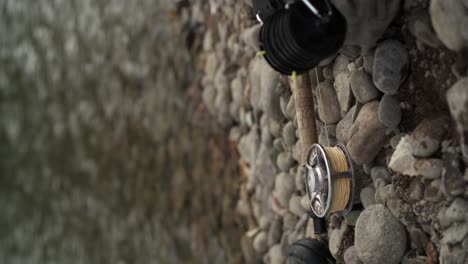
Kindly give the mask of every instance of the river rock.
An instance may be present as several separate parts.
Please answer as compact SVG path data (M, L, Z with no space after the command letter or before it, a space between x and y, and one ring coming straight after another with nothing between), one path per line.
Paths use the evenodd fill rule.
M298 139L292 149L292 155L293 159L297 161L298 163L302 163L302 157L300 141Z
M443 168L443 161L439 159L419 159L421 160L417 160L414 164L414 174L408 174L406 175L415 176L419 175L423 176L423 178L431 180L435 179L441 176Z
M456 198L452 203L446 211L444 216L446 221L450 222L450 223L458 221L466 221L466 217L468 212L468 204L465 200L461 198Z
M243 86L242 82L243 80L240 74L238 74L231 82L230 86L232 98L233 102L236 107L236 108L240 108L242 106L243 96Z
M309 200L308 195L304 195L303 197L302 195L301 202L300 200L302 208L306 211L309 211L310 209L310 204Z
M336 137L338 142L346 144L349 140L349 132L353 124L353 122L352 118L355 107L352 107L348 112L343 119L339 121L336 127Z
M419 157L428 157L436 153L440 146L440 143L443 137L448 131L449 120L445 117L436 117L438 118L427 119L423 120L416 128L411 135L410 146L411 152L414 156Z
M275 120L280 120L284 117L282 113L279 100L282 90L281 83L279 79L279 74L274 70L265 62L262 63L261 80L261 102L260 104L265 114L269 117Z
M287 108L286 110L288 102L290 95L289 97L284 95L284 93L281 97L280 95L280 107L282 112L285 117L287 117Z
M411 140L409 136L406 136L401 139L394 152L392 156L390 161L389 166L394 171L409 175L410 174L415 174L414 163L415 165L416 159L412 155L411 151L410 142Z
M375 50L371 50L367 52L363 57L364 70L369 74L372 75L373 70L374 58L375 54Z
M452 166L454 165L447 162L444 164L443 173L443 178L442 176L443 184L443 192L447 197L451 198L463 195L463 194L465 190L465 184L463 178L463 176L457 167Z
M373 167L370 172L372 180L375 181L380 178L381 179L383 179L386 183L390 183L391 181L391 175L387 167L381 166L375 166L377 167Z
M417 202L424 198L424 186L420 179L415 177L416 178L413 178L408 189L409 194L408 201L411 202Z
M276 138L282 137L281 136L282 131L282 127L281 125L278 121L271 119L269 119L269 128L272 135Z
M302 193L305 193L305 189L304 176L305 170L304 166L298 166L298 170L297 170L295 178L296 190Z
M265 62L260 58L255 58L250 62L249 67L249 71L250 93L250 102L253 108L257 110L261 110L261 82L262 68L267 66Z
M429 11L431 16L432 24L438 36L447 48L456 51L460 51L468 46L468 35L466 26L468 18L468 8L464 4L462 0L432 0L430 6Z
M265 123L261 122L261 126L260 124L261 130L261 143L262 141L263 145L268 146L268 148L272 148L273 146L273 136L272 136L268 126L268 123ZM262 116L262 118L262 120L266 119L264 118L263 117L267 117L266 116Z
M401 120L402 116L401 108L400 107L400 103L397 97L389 95L384 95L381 100L379 107L379 121L387 127L391 129L396 129L398 126Z
M339 74L345 71L347 71L347 67L350 62L350 60L344 56L342 55L340 55L336 57L333 65L333 75L335 79L336 79Z
M418 228L415 226L412 226L408 227L408 233L411 240L415 247L419 249L423 249L425 250L428 240L428 238L426 234L422 229Z
M439 159L415 159L411 153L411 145L412 139L408 136L404 136L401 140L391 158L389 165L390 168L395 171L409 176L416 176L420 175L427 179L434 179L440 177L442 171L443 165L443 161Z
M468 131L468 77L465 77L456 82L447 92L447 100L450 110L452 116L456 122L460 130ZM453 0L447 1L452 2Z
M363 70L358 70L360 71L355 71L351 73L349 81L350 86L357 101L364 104L378 97L379 93L372 81L371 77Z
M202 99L206 108L211 115L215 116L216 114L216 109L215 104L214 104L217 93L217 92L214 86L210 83L211 84L204 85L204 88L202 94Z
M440 251L440 263L445 264L445 263L456 264L465 264L466 262L467 253L462 247L458 245L456 246L451 246L447 244L449 243L442 242L441 248Z
M343 258L344 256L344 260L345 264L363 264L362 262L357 255L357 253L355 247L356 246L350 246L345 252Z
M257 153L259 149L260 142L260 138L258 134L258 129L254 128L255 129L251 129L249 133L244 135L240 138L238 147L241 155L248 163L253 164L256 158Z
M359 46L353 45L343 45L339 51L339 53L351 60L355 60L359 57L361 53L361 49Z
M468 223L461 223L457 222L457 223L452 224L449 228L444 231L443 236L443 240L448 243L453 245L453 244L462 242L464 239L468 234Z
M283 173L278 174L275 181L275 193L276 197L283 207L286 207L288 204L291 196L295 189L295 182L294 177L293 177L287 173L281 172Z
M401 84L405 79L409 69L409 56L407 50L400 42L393 40L388 40L380 43L377 47L375 53L373 73L373 81L378 90L386 94L392 95L396 94Z
M253 241L253 247L257 253L262 254L266 252L268 248L267 241L267 236L265 232L259 232L255 237Z
M288 231L292 232L295 228L296 225L298 221L298 217L289 212L284 216L283 221L283 233L284 231Z
M258 179L260 183L266 192L270 193L273 191L275 178L271 176L276 175L277 171L274 165L274 161L270 158L275 152L272 146L268 146L263 143L260 147L258 154L253 167L252 174L254 179Z
M351 226L355 226L357 221L357 220L362 212L363 211L350 211L346 216L345 214L344 219L347 225Z
M278 155L277 160L277 165L280 170L284 172L288 172L290 168L294 165L295 161L289 152L282 152Z
M330 65L323 67L322 73L325 79L328 80L332 80L334 79L333 72L333 67Z
M269 217L265 215L264 215L260 217L259 224L259 228L262 230L266 230L270 227L271 221L270 217Z
M379 101L372 101L363 106L350 131L350 139L347 145L348 150L354 162L360 165L370 162L377 156L384 144L385 138L385 127L378 121L378 113Z
M306 212L302 206L301 203L301 197L297 195L293 194L289 202L289 211L296 216L299 217L303 216Z
M336 131L336 126L334 124L333 128L335 128L335 129L331 129L325 128L325 126L320 129L320 135L319 133L318 143L322 145L329 146L331 146L337 143L337 139L331 133L327 133L327 131L331 130L332 131Z
M246 45L253 50L257 51L260 50L260 40L259 33L260 35L261 24L255 24L255 25L245 30L241 33L241 38Z
M366 187L362 189L360 193L360 198L363 206L366 208L372 205L376 204L375 197L375 188L373 187Z
M379 1L367 0L361 1L357 4L352 1L332 0L332 2L336 7L344 16L347 22L347 31L345 45L355 45L360 47L364 52L372 48L385 31L398 12L399 11L401 0Z
M295 103L295 99L294 96L290 96L288 103L286 107L286 117L291 120L295 120L294 119L296 115Z
M280 138L276 138L273 142L273 147L279 152L284 151L284 147L283 140Z
M329 244L330 253L336 258L341 245L341 239L340 230L338 229L334 229L331 233L330 237Z
M351 92L350 83L350 73L346 71L345 71L339 74L338 74L338 75L334 83L334 85L337 95L338 100L340 107L341 112L341 116L345 116L345 115L349 110L350 109L353 97Z
M400 262L405 252L407 240L405 228L390 212L384 205L372 205L365 209L357 221L355 232L355 245L357 254L364 263L371 264L378 264L382 263L393 264L401 263Z
M269 261L270 264L283 264L285 260L285 258L283 254L282 248L280 244L275 244L277 245L272 246L269 251L268 253Z
M424 193L424 199L431 202L439 202L442 198L442 194L440 190L441 184L441 180L439 179L438 179L431 181L426 187Z
M375 199L376 203L382 204L386 204L386 203L388 200L396 198L394 186L391 183L380 188L378 188L375 194Z
M296 142L297 141L296 134L296 129L293 123L292 122L288 122L283 128L282 136L284 141L287 146L293 146Z
M281 239L282 231L282 221L279 219L274 219L269 228L268 233L267 242L269 247L273 246L275 244L279 243Z
M322 121L328 124L333 124L338 122L341 118L339 103L335 89L334 89L331 81L325 81L320 83L317 89L317 99L319 116Z
M413 10L410 15L408 19L408 26L409 30L414 37L420 42L433 48L437 48L441 45L441 41L437 37L432 26L431 19L429 15L427 10L420 8L419 9Z

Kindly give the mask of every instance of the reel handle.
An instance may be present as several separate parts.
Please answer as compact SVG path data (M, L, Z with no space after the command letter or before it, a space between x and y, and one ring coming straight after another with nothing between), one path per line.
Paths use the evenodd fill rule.
M327 228L326 227L326 223L325 218L320 218L316 216L313 212L309 212L310 217L313 219L314 233L315 234L320 235L326 233Z

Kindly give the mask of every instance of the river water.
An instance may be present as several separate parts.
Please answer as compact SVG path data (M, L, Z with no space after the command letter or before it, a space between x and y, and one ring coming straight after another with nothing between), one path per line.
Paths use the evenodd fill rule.
M238 185L234 153L222 130L206 115L196 99L189 99L186 90L195 74L192 54L185 49L184 29L190 26L190 19L178 17L172 1L136 0L48 0L0 0L0 170L0 263L219 263L239 261L239 236L242 223L233 212Z

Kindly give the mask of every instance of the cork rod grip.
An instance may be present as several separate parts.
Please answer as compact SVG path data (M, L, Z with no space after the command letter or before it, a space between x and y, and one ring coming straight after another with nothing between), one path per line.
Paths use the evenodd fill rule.
M302 158L303 165L306 161L308 151L311 145L318 142L316 126L315 119L315 112L311 86L310 80L308 74L303 74L292 79L292 84L295 102L296 115L297 119Z

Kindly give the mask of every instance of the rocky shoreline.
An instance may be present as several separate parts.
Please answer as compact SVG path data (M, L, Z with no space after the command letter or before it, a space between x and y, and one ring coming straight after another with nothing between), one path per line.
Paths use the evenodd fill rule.
M335 56L323 62L309 73L318 114L317 124L320 144L331 145L338 142L346 145L355 164L355 204L363 204L363 210L355 210L344 217L333 215L327 219L329 224L328 235L319 238L327 241L331 252L339 263L466 263L468 259L468 162L466 145L468 126L468 80L465 72L458 70L454 61L468 46L466 31L457 21L465 21L468 13L466 1L408 1L403 1L401 10L396 9L387 12L399 12L396 20L386 29L393 16L388 14L382 33L361 47L347 45ZM230 141L236 142L240 155L241 187L237 209L248 220L249 228L241 242L244 256L249 263L259 259L267 263L284 263L287 246L304 237L315 237L304 190L294 100L288 78L277 73L258 55L257 26L249 1L224 1L212 5L205 15L208 27L203 39L201 60L205 64L201 81L203 89L202 98L207 111L229 130ZM366 45L376 41L375 47Z

